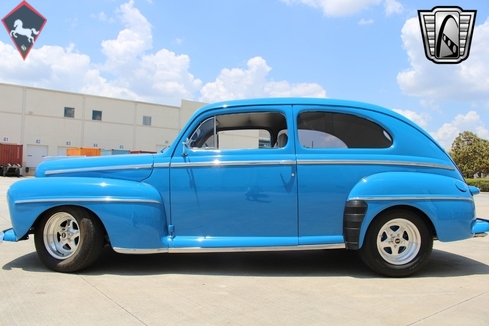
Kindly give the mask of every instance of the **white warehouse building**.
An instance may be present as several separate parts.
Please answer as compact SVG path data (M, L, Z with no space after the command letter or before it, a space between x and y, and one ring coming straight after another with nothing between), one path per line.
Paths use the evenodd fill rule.
M23 174L32 174L39 163L47 156L65 156L68 148L92 148L156 152L172 142L193 113L206 103L182 100L181 107L66 92L6 84L0 83L0 143L23 144Z

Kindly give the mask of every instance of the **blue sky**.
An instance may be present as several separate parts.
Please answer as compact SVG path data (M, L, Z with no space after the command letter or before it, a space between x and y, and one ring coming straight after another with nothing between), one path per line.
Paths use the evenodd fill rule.
M179 105L181 99L209 102L241 98L287 96L306 96L348 99L373 103L401 112L427 130L448 150L459 132L470 130L489 140L489 1L324 0L86 0L82 1L54 0L29 0L29 4L41 13L48 21L26 60L22 60L5 28L0 34L0 82L173 105ZM478 11L469 59L457 65L437 65L425 58L417 15L417 9L429 10L440 5L454 5ZM2 18L19 4L20 0L1 0L0 14Z

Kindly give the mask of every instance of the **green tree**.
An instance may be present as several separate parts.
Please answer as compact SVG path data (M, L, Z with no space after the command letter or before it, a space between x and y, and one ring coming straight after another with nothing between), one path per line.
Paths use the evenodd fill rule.
M483 173L487 174L489 171L489 141L478 137L478 136L473 133L468 131L464 131L457 136L452 145L450 153L453 159L461 171L464 177L468 178L472 178L477 174Z

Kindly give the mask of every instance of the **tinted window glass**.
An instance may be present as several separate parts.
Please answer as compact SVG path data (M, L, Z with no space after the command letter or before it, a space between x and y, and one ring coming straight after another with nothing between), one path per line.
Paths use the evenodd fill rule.
M74 118L75 110L74 108L69 107L65 107L64 110L64 117Z
M94 110L92 112L92 120L100 120L101 122L102 118L102 111Z
M215 118L211 117L203 121L193 133L189 140L189 146L193 148L214 148L214 144L215 122Z
M275 112L257 112L255 113L243 113L220 115L206 119L196 128L190 137L188 145L193 148L208 149L247 149L270 148L284 147L287 143L287 128L285 116L283 114Z
M143 116L143 125L146 126L151 126L151 122L152 118L151 116Z
M302 112L298 118L299 140L302 146L308 148L386 148L392 146L392 138L382 127L371 121L357 116L346 114L327 112Z

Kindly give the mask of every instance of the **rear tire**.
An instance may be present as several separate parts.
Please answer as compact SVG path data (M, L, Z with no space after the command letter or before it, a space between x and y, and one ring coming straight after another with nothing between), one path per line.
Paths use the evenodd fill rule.
M40 221L35 230L34 236L34 240L37 253L41 261L49 268L58 272L75 272L85 268L94 263L101 253L104 243L104 236L103 227L98 218L88 211L82 208L65 206L66 207L58 207L47 212L42 216Z
M367 231L363 245L359 252L361 258L369 267L378 273L390 277L405 277L413 274L426 264L432 251L433 241L433 237L425 221L419 216L411 211L399 209L382 214L373 220Z

